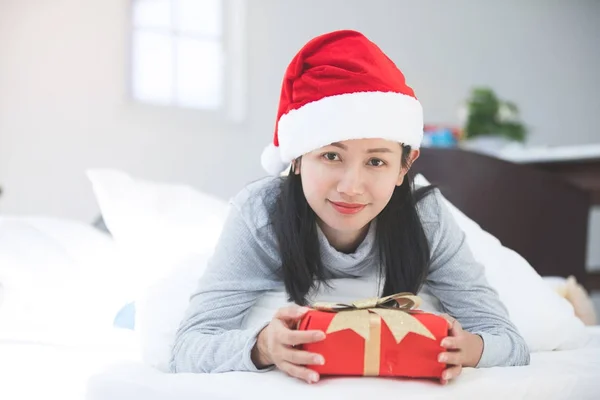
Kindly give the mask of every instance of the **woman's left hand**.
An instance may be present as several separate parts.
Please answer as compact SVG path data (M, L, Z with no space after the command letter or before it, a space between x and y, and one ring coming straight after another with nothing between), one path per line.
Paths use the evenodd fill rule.
M442 340L441 345L447 350L439 354L438 361L449 365L442 374L441 383L446 384L450 380L459 376L462 371L462 367L475 367L478 363L481 357L483 350L483 341L480 336L463 330L459 322L452 317L446 314L440 315L447 320L449 325L449 336Z

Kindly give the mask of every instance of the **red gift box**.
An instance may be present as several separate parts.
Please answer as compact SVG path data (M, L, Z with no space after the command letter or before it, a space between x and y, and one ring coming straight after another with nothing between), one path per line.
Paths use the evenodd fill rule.
M442 339L448 335L448 321L440 316L423 312L415 309L420 303L420 298L406 292L380 299L368 299L348 304L319 303L312 305L313 310L307 312L298 325L299 330L321 330L327 334L326 339L320 342L301 345L303 350L323 355L326 364L307 366L323 375L339 375L390 376L420 378L440 378L446 366L438 361L438 355L445 350L440 344Z

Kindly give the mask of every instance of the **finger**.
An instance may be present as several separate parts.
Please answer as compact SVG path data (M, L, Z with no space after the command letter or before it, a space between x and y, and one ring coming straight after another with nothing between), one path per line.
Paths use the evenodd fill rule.
M458 365L447 368L442 374L442 380L449 381L452 379L454 379L459 376L462 371L462 366Z
M282 343L289 346L296 346L302 344L312 343L317 342L324 340L326 336L324 332L316 330L305 331L295 330L291 330L283 327L278 330L277 334L280 341Z
M293 364L300 365L323 365L325 361L323 356L319 354L298 350L286 348L283 353L283 360Z
M294 321L299 319L310 309L306 307L301 307L294 305L286 307L280 308L275 314L274 318L287 322Z
M463 348L464 347L463 340L463 336L450 336L443 339L440 344L443 347L449 350L459 350Z
M278 368L285 372L289 375L305 381L308 383L313 383L318 382L320 377L318 373L308 368L300 366L284 361L278 365Z
M463 363L463 353L459 351L458 352L454 351L456 352L443 352L439 354L438 359L439 362L452 365L462 365Z
M461 324L456 320L454 320L450 329L450 336L458 337L462 336L463 330Z
M459 321L452 317L447 314L442 314L442 315L448 322L449 332L450 336L459 336L463 331L462 327Z

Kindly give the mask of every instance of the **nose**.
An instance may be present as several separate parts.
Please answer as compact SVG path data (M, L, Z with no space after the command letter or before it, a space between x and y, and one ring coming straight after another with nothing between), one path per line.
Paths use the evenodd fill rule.
M365 177L361 168L346 168L343 172L338 183L337 187L337 191L350 197L364 194L365 190Z

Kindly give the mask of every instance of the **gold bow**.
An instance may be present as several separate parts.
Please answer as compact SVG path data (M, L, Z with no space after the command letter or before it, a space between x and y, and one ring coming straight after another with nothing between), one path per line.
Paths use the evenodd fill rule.
M364 370L364 375L373 376L379 374L379 370L381 331L381 320L385 321L398 344L408 333L412 332L434 340L435 336L417 319L409 312L421 305L421 299L411 293L404 292L381 298L370 298L356 301L350 304L334 303L314 303L311 307L316 310L336 313L325 333L331 333L347 329L352 330L365 339Z

